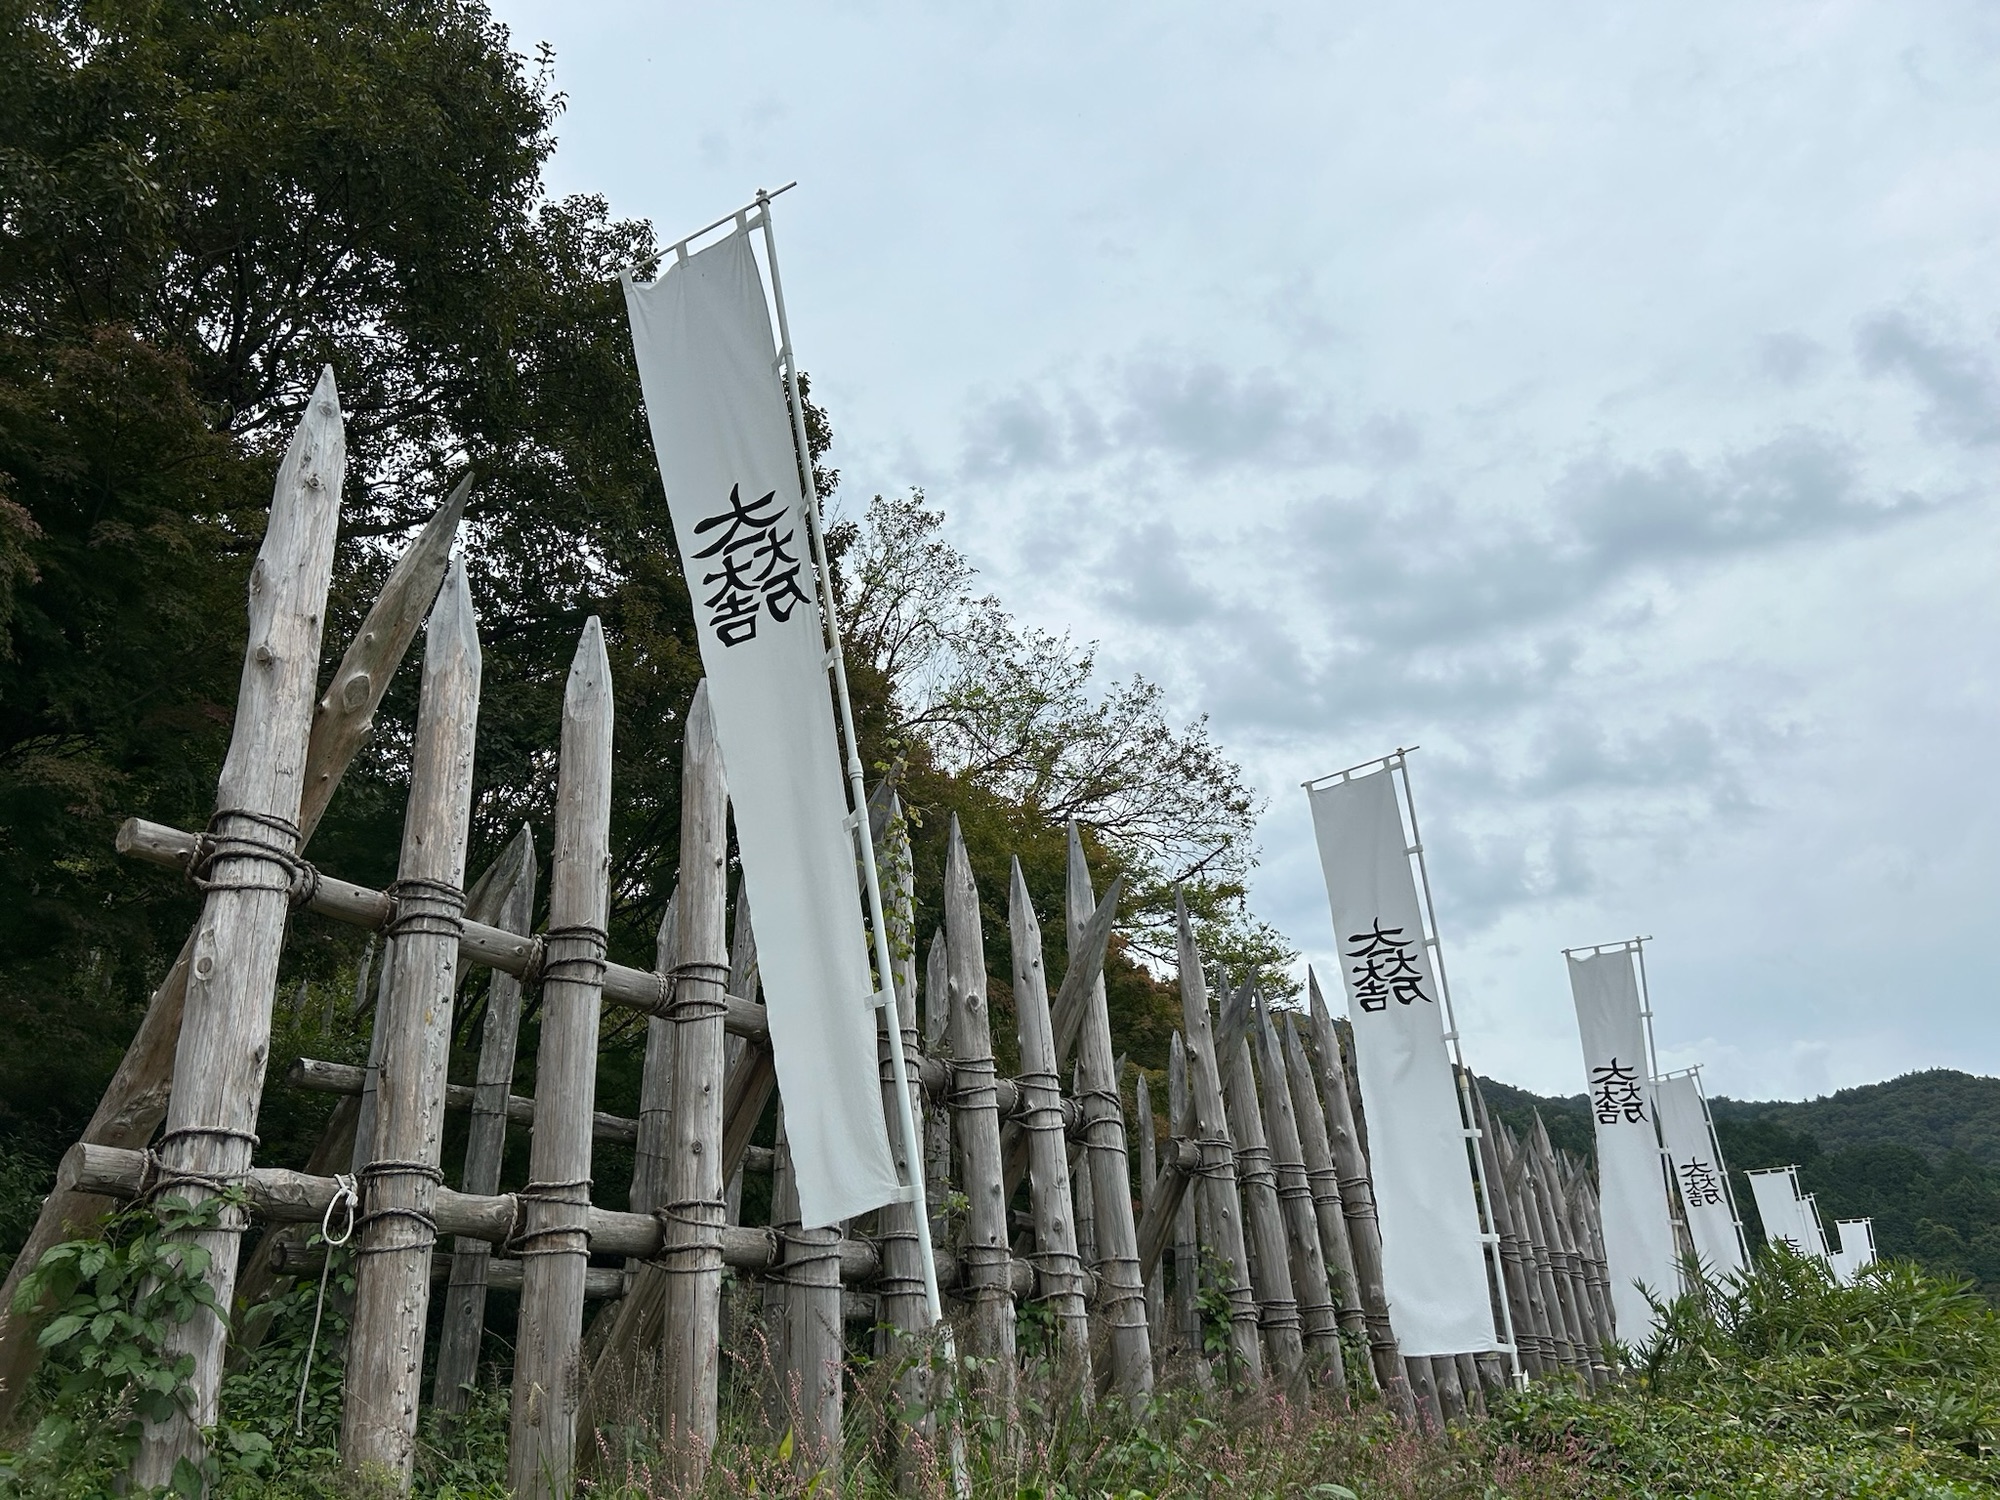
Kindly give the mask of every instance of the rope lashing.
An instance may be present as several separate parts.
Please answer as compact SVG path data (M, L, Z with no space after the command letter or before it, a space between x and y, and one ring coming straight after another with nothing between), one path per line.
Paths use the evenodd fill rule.
M296 854L303 837L296 823L277 815L241 808L220 808L212 815L185 867L186 879L199 891L256 890L283 891L293 907L306 905L317 891L320 878L316 868ZM217 860L251 860L251 868L234 870L227 880L210 875ZM282 884L248 878L258 867L275 867L284 871Z
M569 1223L546 1223L532 1228L522 1227L510 1235L507 1244L521 1258L557 1254L589 1254L588 1222L590 1177L562 1181L529 1182L514 1195L517 1205L540 1203L581 1209L582 1213ZM544 1245L541 1241L562 1239L562 1243Z
M359 1169L358 1175L367 1186L368 1208L359 1216L358 1225L363 1227L382 1220L399 1219L418 1225L419 1239L402 1243L364 1243L357 1247L357 1255L366 1255L429 1250L437 1241L437 1224L433 1214L414 1205L376 1205L376 1180L385 1177L417 1177L428 1181L435 1187L443 1184L444 1174L437 1166L421 1162L384 1159L369 1162Z
M412 935L432 935L459 939L465 930L465 894L460 888L450 883L418 877L399 878L389 886L392 915L384 930L385 936L392 939Z
M564 980L590 985L601 985L606 964L607 934L603 928L588 923L549 927L542 937L538 977L545 986L550 980Z

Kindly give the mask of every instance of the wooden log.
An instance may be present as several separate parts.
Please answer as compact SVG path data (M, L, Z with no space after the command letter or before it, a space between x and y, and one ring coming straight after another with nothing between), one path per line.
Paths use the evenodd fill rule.
M1096 1233L1096 1215L1090 1174L1081 1143L1066 1138L1066 1152L1069 1156L1080 1273L1095 1276L1100 1261ZM1070 1098L1075 1101L1081 1086L1079 1076L1073 1072ZM1092 1305L1094 1316L1098 1306L1094 1301ZM1128 1177L1127 1196L1130 1191Z
M953 1183L953 1119L952 1090L922 1073L925 1103L924 1132L925 1140L927 1197L931 1218L929 1229L934 1247L947 1246L950 1240L948 1205ZM942 1063L941 1051L947 1050L951 1007L947 949L942 930L935 932L927 954L924 986L925 1032L930 1056Z
M840 1277L840 1232L838 1227L802 1228L794 1176L786 1169L788 1152L780 1145L777 1183L784 1192L783 1201L774 1201L774 1231L781 1248L781 1269L771 1277L783 1294L783 1404L798 1447L794 1460L802 1474L824 1473L838 1463L843 1411L843 1358Z
M1481 1351L1473 1355L1484 1400L1482 1404L1490 1412L1492 1402L1508 1393L1514 1387L1503 1357L1499 1352Z
M1580 1170L1576 1175L1576 1192L1579 1221L1591 1294L1597 1309L1597 1326L1607 1333L1605 1356L1608 1370L1616 1374L1611 1352L1615 1342L1615 1324L1612 1310L1611 1291L1602 1237L1600 1211L1594 1187L1585 1173Z
M248 642L231 740L218 783L202 914L193 941L184 1020L175 1052L165 1134L157 1145L169 1189L199 1204L249 1169L269 1043L276 976L296 869L314 692L345 465L344 434L332 370L323 369L279 471L266 533L250 575ZM132 1474L139 1486L167 1485L182 1458L198 1462L204 1453L203 1430L215 1425L227 1327L222 1313L198 1307L186 1321L168 1326L161 1347L168 1361L189 1359L188 1400L163 1422L145 1424ZM173 1235L175 1242L202 1247L209 1257L203 1276L220 1311L231 1307L243 1224L239 1214L227 1210L213 1228Z
M356 1281L345 1370L341 1455L343 1466L356 1475L387 1476L397 1489L408 1490L413 1464L430 1295L435 1193L440 1185L445 1093L457 979L457 931L462 922L482 653L463 563L450 570L428 627L406 815L398 865L399 920L392 934L396 955L393 984L375 1030L384 1037L374 1160L363 1170L361 1211L356 1221Z
M1324 1113L1305 1052L1292 1017L1287 1014L1283 1031L1286 1076L1305 1166L1305 1172L1323 1257L1333 1284L1339 1326L1361 1341L1367 1338L1367 1324Z
M486 1195L498 1190L509 1122L516 1100L510 1091L515 1066L523 988L515 977L495 971L489 983L475 1081L468 1104L472 1112L460 1191ZM492 1250L485 1242L465 1237L454 1241L431 1403L446 1416L464 1413L476 1379ZM536 860L531 828L524 824L504 852L468 894L466 915L489 921L505 930L524 933L532 929ZM532 1100L522 1099L521 1123L532 1124ZM603 1115L593 1120L593 1138L602 1139ZM445 1108L453 1108L452 1090L447 1088Z
M1592 1386L1598 1385L1601 1371L1608 1377L1608 1368L1601 1350L1608 1338L1596 1327L1595 1306L1591 1300L1583 1258L1573 1236L1562 1172L1538 1112L1530 1145L1542 1165L1548 1192L1552 1255L1565 1282L1575 1317L1575 1335L1584 1378Z
M349 1171L358 1177L377 1155L375 1144L380 1078L387 1035L379 1020L385 1009L393 981L397 944L392 936L383 943L374 999L369 1017L370 1041L366 1063L361 1071L362 1077L354 1140Z
M1558 1226L1558 1217L1551 1180L1552 1165L1541 1162L1532 1133L1522 1144L1537 1223L1542 1235L1542 1257L1549 1270L1549 1285L1555 1294L1550 1306L1553 1320L1559 1320L1558 1344L1565 1368L1587 1384L1590 1360L1581 1312L1576 1303L1575 1286L1569 1274Z
M1527 1293L1537 1375L1555 1375L1563 1368L1549 1296L1552 1289L1547 1286L1535 1249L1538 1236L1525 1176L1505 1125L1495 1124L1492 1139L1501 1170L1501 1196L1508 1205L1515 1229L1518 1261Z
M1445 1417L1436 1383L1434 1367L1430 1358L1419 1356L1405 1356L1404 1361L1405 1377L1417 1415L1416 1421L1423 1431L1433 1434L1441 1433L1445 1425Z
M468 922L460 938L460 963L498 969L531 982L545 969L546 938L511 934L489 925ZM394 918L394 900L390 894L320 873L304 908L335 921L372 930L384 928ZM119 830L116 847L121 854L176 871L184 870L200 843L195 835L141 819L128 819ZM652 1015L665 1014L673 1008L672 987L654 972L607 962L602 990L603 1003ZM763 1006L745 997L724 994L725 1030L752 1040L768 1040L768 1023Z
M1454 1355L1433 1356L1429 1361L1440 1411L1446 1423L1463 1421L1468 1412Z
M1076 1099L1082 1110L1081 1133L1096 1249L1090 1259L1100 1281L1099 1311L1105 1322L1112 1389L1128 1400L1153 1390L1154 1371L1147 1285L1140 1271L1123 1109L1110 1030L1102 957L1087 988L1079 984ZM1090 948L1090 927L1099 907L1077 824L1069 823L1066 880L1066 933L1072 964ZM1149 1137L1152 1123L1149 1113L1140 1122ZM1153 1175L1142 1168L1141 1181L1150 1183ZM1066 973L1062 993L1073 993ZM1106 893L1116 911L1115 892Z
M738 1100L727 1085L743 1071L751 1048L747 1039L731 1033L725 1043L726 1071L724 1110L724 1172L726 1183L727 1223L740 1223L742 1186L749 1135L755 1131L755 1119L747 1127L739 1126L731 1108L748 1109L749 1099ZM759 999L760 983L757 949L747 885L739 884L731 928L729 994ZM774 1060L766 1058L771 1080L770 1087L775 1090ZM764 1100L760 1095L755 1109L760 1117Z
M1381 1242L1368 1159L1358 1123L1337 1033L1312 969L1308 969L1309 1015L1316 1051L1320 1101L1327 1126L1360 1294L1366 1314L1372 1368L1387 1405L1400 1420L1414 1425L1417 1418L1417 1396L1407 1381L1408 1364L1402 1357L1390 1318L1383 1279Z
M974 1271L968 1291L972 1305L967 1352L982 1360L973 1388L1003 1420L1011 1409L1016 1357L1014 1299L1003 1279L1009 1244L986 973L978 896L955 813L950 822L944 890L947 973L951 1004L950 1040L953 1054L954 1129L967 1212L961 1254Z
M1089 1315L1082 1293L1082 1272L1074 1215L1074 1196L1059 1106L1060 1089L1039 926L1017 859L1011 865L1009 912L1013 987L1022 1070L1020 1081L1030 1107L1024 1122L1030 1149L1029 1181L1037 1263L1049 1288L1048 1300L1055 1317L1058 1362L1074 1376L1079 1393L1092 1391Z
M675 1024L662 1015L647 1017L638 1117L638 1134L628 1206L634 1212L651 1213L665 1200L667 1164L671 1138L671 1061ZM670 895L656 933L656 973L669 976L675 972L678 890Z
M1567 1322L1562 1312L1544 1226L1539 1207L1533 1167L1512 1132L1503 1128L1498 1137L1504 1166L1510 1176L1510 1185L1520 1205L1528 1242L1529 1258L1540 1295L1541 1313L1547 1336L1546 1366L1549 1373L1565 1372L1576 1368L1576 1352L1570 1342Z
M1484 1178L1495 1232L1499 1240L1499 1262L1519 1363L1530 1376L1541 1373L1543 1331L1537 1326L1526 1273L1526 1253L1517 1222L1517 1207L1500 1165L1491 1115L1483 1091L1473 1079L1471 1093Z
M1141 1070L1135 1079L1135 1110L1137 1121L1142 1220L1150 1220L1160 1193L1156 1114L1153 1110L1148 1076ZM1150 1346L1164 1350L1168 1341L1166 1317L1165 1277L1156 1258L1143 1277ZM1134 1258L1135 1269L1140 1263L1137 1236L1135 1227ZM1149 1353L1148 1366L1150 1375L1151 1361Z
M600 623L593 615L586 625L566 684L559 765L547 956L542 968L542 1003L535 1118L520 1253L525 1265L513 1390L509 1454L509 1487L528 1500L567 1495L573 1470L575 1418L582 1394L580 1361L584 1286L590 1249L591 1134L608 894L613 701L609 666Z
M462 481L395 565L314 711L298 817L300 848L309 840L349 762L364 740L375 710L432 603L441 582L471 481ZM159 987L81 1138L99 1144L138 1148L148 1143L166 1112L175 1052L181 1030L194 937L192 933ZM0 1430L8 1427L41 1355L36 1339L45 1308L16 1308L17 1282L54 1244L94 1223L110 1205L49 1195L0 1287Z
M1218 1274L1228 1278L1228 1284L1219 1288L1229 1305L1229 1348L1232 1380L1249 1388L1261 1385L1264 1373L1256 1295L1252 1285L1239 1203L1233 1141L1225 1111L1205 981L1185 905L1177 891L1176 910L1184 1033L1195 1142L1202 1154L1199 1175L1201 1230L1216 1258Z
M902 804L893 787L884 787L869 799L872 812L880 798L884 812L876 839L878 869L885 874L884 907L893 962L892 976L896 1005L894 1024L900 1028L906 1060L918 1057L915 903L913 858ZM913 1203L897 1202L883 1206L875 1214L875 1236L883 1247L884 1277L880 1288L881 1324L874 1344L877 1358L895 1358L898 1337L920 1335L929 1325L922 1266L922 1236L929 1226L918 1224ZM878 1069L891 1146L900 1180L913 1182L923 1163L911 1161L899 1123L900 1108L891 1053L890 1014L878 1009ZM920 1069L907 1078L912 1117L924 1119ZM911 1370L904 1383L905 1404L922 1401L921 1372Z
M301 1057L295 1060L285 1075L288 1085L310 1092L350 1096L360 1096L364 1086L365 1070L359 1066ZM602 1112L592 1112L593 1140L629 1146L637 1144L639 1125L635 1118ZM525 1127L533 1125L535 1101L531 1096L508 1094L500 1112L506 1123ZM479 1094L478 1086L447 1085L444 1103L449 1112L474 1110Z
M1472 1353L1461 1353L1454 1356L1462 1402L1469 1416L1484 1417L1487 1413L1479 1370Z
M705 678L688 710L683 749L681 828L682 842L676 950L678 973L669 1017L677 1027L672 1046L672 1146L661 1213L666 1230L661 1265L667 1274L661 1366L661 1431L676 1435L676 1464L687 1484L698 1480L717 1435L721 1276L720 1238L725 1215L723 1163L724 983L729 969L726 940L727 796Z
M320 1247L307 1248L294 1240L274 1244L268 1258L272 1270L288 1278L317 1277L325 1266L326 1256ZM489 1291L518 1292L523 1285L523 1262L517 1259L489 1257L484 1266L486 1277L483 1287ZM599 1301L615 1300L624 1294L624 1272L617 1268L591 1268L585 1280L585 1295L588 1300ZM453 1256L440 1253L431 1258L430 1274L433 1284L447 1283L450 1276Z
M1265 1133L1270 1146L1276 1194L1298 1307L1305 1354L1315 1385L1324 1384L1337 1392L1345 1392L1346 1380L1335 1305L1310 1184L1307 1177L1301 1133L1293 1105L1283 1050L1262 993L1254 993L1258 1058L1262 1066Z
M242 1181L248 1207L272 1222L318 1224L337 1193L336 1178L283 1169L253 1167ZM59 1180L78 1189L121 1201L135 1197L153 1186L156 1174L146 1152L78 1143L66 1155L59 1170ZM440 1188L435 1210L440 1234L474 1236L496 1244L514 1241L533 1203L523 1194L471 1195ZM591 1207L586 1222L593 1249L612 1256L656 1256L661 1248L661 1227L656 1217ZM748 1274L762 1274L782 1266L782 1251L766 1228L726 1227L721 1247L724 1266ZM880 1249L867 1240L843 1238L839 1245L842 1281L851 1284L873 1284L881 1275ZM1036 1275L1031 1263L1011 1256L1002 1269L1002 1283L1012 1296L1029 1296L1036 1290ZM951 1290L966 1285L967 1268L958 1256L944 1255L938 1259L941 1286Z
M1268 1368L1286 1397L1296 1403L1307 1395L1307 1376L1299 1301L1292 1271L1291 1250L1277 1188L1277 1178L1247 1036L1253 1005L1253 982L1241 985L1225 1004L1215 1043L1224 1065L1225 1110L1232 1138L1245 1225L1252 1252L1252 1284L1257 1300Z
M1169 1196L1177 1196L1178 1204L1172 1209L1175 1324L1181 1349L1194 1360L1197 1371L1207 1371L1205 1341L1198 1297L1200 1268L1197 1204L1198 1193L1191 1190L1172 1194L1163 1174L1161 1190L1156 1196L1157 1207L1165 1213ZM1194 1117L1184 1041L1178 1029L1171 1034L1169 1058L1169 1125L1174 1144L1185 1144L1196 1152L1196 1171L1200 1166L1199 1148L1193 1143ZM1150 1236L1142 1242L1142 1254L1151 1241ZM1186 1178L1186 1187L1192 1189L1193 1175ZM1146 1228L1154 1227L1150 1215Z

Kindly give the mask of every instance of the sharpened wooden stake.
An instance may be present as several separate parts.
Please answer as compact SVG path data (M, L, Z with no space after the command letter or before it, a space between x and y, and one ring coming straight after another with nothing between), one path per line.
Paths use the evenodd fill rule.
M1176 906L1181 991L1194 1140L1200 1152L1199 1207L1201 1233L1218 1260L1218 1273L1230 1281L1220 1289L1229 1304L1229 1347L1233 1381L1251 1389L1262 1383L1264 1372L1256 1294L1253 1287L1241 1217L1234 1146L1225 1109L1205 979L1184 902L1177 891Z
M969 1293L972 1303L967 1352L983 1361L973 1385L1004 1424L1012 1405L1016 1358L1014 1299L1004 1272L1010 1244L999 1135L999 1122L986 973L978 896L956 814L950 822L944 891L947 968L951 1005L950 1037L954 1056L954 1132L959 1150L967 1214L961 1254L972 1271Z
M1346 1378L1334 1301L1306 1167L1299 1123L1295 1115L1283 1051L1263 994L1254 993L1256 1038L1263 1079L1264 1122L1276 1178L1276 1190L1300 1317L1305 1356L1315 1382L1324 1381L1336 1392L1345 1392Z
M1491 1198L1491 1215L1500 1243L1500 1267L1522 1370L1531 1376L1541 1374L1544 1333L1536 1321L1526 1273L1526 1248L1518 1230L1518 1205L1501 1169L1492 1119L1482 1088L1475 1079L1471 1090L1485 1182Z
M542 972L542 1009L529 1185L518 1195L526 1212L517 1244L524 1271L511 1417L508 1486L525 1500L568 1495L573 1471L576 1414L581 1397L581 1332L590 1239L591 1136L608 896L613 699L609 664L600 622L593 615L586 625L565 687L547 947Z
M1284 1060L1295 1122L1299 1132L1307 1182L1324 1259L1334 1286L1340 1328L1365 1342L1367 1325L1326 1122L1307 1057L1292 1016L1287 1014L1283 1031Z
M686 1483L698 1482L719 1431L718 1384L722 1260L720 1247L726 1209L723 1169L724 985L730 967L727 946L727 792L706 679L689 707L684 738L681 817L682 857L677 905L676 971L670 1017L676 1029L672 1044L671 1141L661 1213L664 1232L661 1264L667 1275L661 1355L661 1431L672 1436L676 1463Z
M464 480L399 559L316 708L306 754L304 785L298 819L301 849L310 838L331 794L363 739L374 712L438 592L469 485ZM138 1149L149 1141L166 1111L175 1053L182 1023L193 940L192 933L160 986L80 1139L97 1144ZM41 1355L37 1337L42 1311L14 1307L18 1280L57 1242L91 1224L112 1205L57 1190L46 1197L35 1224L0 1286L0 1430L8 1426Z
M1092 1388L1088 1310L1084 1299L1074 1213L1074 1196L1060 1110L1060 1075L1057 1069L1040 930L1017 859L1011 865L1009 921L1013 967L1012 977L1022 1069L1019 1080L1027 1108L1024 1119L1030 1150L1030 1201L1035 1230L1036 1257L1048 1289L1047 1300L1056 1318L1058 1361L1074 1375L1077 1389L1087 1397Z
M910 1059L909 1084L914 1119L924 1119L918 1034L914 871L907 823L899 796L890 788L877 846L877 864L884 877L883 898L894 964L895 1024L901 1029L906 1058ZM906 1201L886 1204L876 1212L876 1236L882 1245L885 1271L881 1295L881 1326L874 1345L878 1358L897 1358L896 1337L920 1335L928 1325L919 1236L929 1232L929 1225L918 1226L913 1205ZM898 1123L899 1107L890 1053L889 1012L878 1010L878 1069L891 1146L901 1180L910 1181L914 1175ZM921 1372L913 1370L904 1379L906 1403L921 1403L923 1389Z
M230 746L219 778L203 909L192 943L185 1015L175 1053L166 1132L158 1144L162 1189L200 1205L249 1170L270 1034L276 976L295 877L314 691L345 469L344 430L331 368L323 369L279 471L266 535L250 574L248 643ZM185 1322L169 1325L161 1344L166 1360L190 1359L189 1400L163 1422L146 1424L131 1477L140 1488L169 1484L181 1459L200 1462L204 1430L215 1425L227 1329L223 1315L198 1307ZM208 1252L204 1276L219 1310L231 1307L244 1222L240 1211L228 1208L214 1227L173 1237Z
M505 1150L522 1005L522 986L515 977L494 970L489 984L460 1191L483 1195L497 1192ZM456 1415L467 1410L470 1386L476 1381L492 1247L474 1238L454 1239L449 1285L446 1293L432 1401L440 1413ZM532 929L536 868L532 832L525 823L492 867L468 895L467 914L512 932L525 933Z
M375 1029L385 1040L378 1093L375 1158L363 1169L361 1213L356 1221L356 1280L345 1373L341 1455L348 1472L385 1479L407 1491L412 1473L428 1314L450 1046L481 678L478 627L462 563L450 570L429 624L398 873L394 979Z
M1141 1070L1135 1078L1135 1108L1139 1149L1139 1170L1142 1217L1150 1217L1159 1191L1158 1170L1157 1120L1152 1104L1148 1076ZM1168 1341L1164 1267L1156 1261L1150 1273L1144 1276L1145 1304L1150 1345L1164 1352ZM1134 1251L1137 1264L1136 1231Z
M1101 963L1084 1001L1077 1041L1077 1094L1082 1116L1083 1158L1095 1228L1099 1310L1107 1327L1112 1389L1129 1399L1154 1389L1153 1335L1148 1316L1148 1291L1140 1271L1124 1117L1109 1022L1107 993ZM1085 950L1089 926L1098 906L1078 826L1073 820L1067 829L1066 930L1072 963ZM1142 1131L1151 1133L1150 1115L1141 1118ZM1142 1169L1142 1182L1152 1183L1151 1173Z
M1174 1215L1172 1249L1174 1280L1174 1320L1179 1346L1190 1358L1198 1379L1206 1386L1209 1374L1199 1301L1200 1267L1197 1200L1199 1191L1183 1191ZM1181 1033L1175 1030L1170 1037L1169 1068L1169 1143L1193 1145L1194 1121L1185 1046Z
M1417 1421L1417 1407L1391 1321L1383 1282L1381 1241L1368 1159L1357 1126L1337 1032L1312 970L1308 970L1309 1014L1318 1061L1317 1077L1347 1224L1356 1277L1367 1318L1372 1368L1387 1405L1400 1419L1413 1426Z

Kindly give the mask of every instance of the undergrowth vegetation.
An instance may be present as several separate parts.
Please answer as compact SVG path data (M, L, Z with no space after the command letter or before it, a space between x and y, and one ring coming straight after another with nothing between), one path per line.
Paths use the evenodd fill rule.
M689 1491L645 1416L656 1407L643 1371L618 1402L599 1401L600 1430L582 1454L582 1492L608 1500L834 1493L859 1496L951 1497L951 1433L975 1495L1025 1500L1134 1500L1155 1496L1575 1500L1609 1497L1880 1497L1884 1500L1951 1500L2000 1492L2000 1315L1977 1293L1903 1263L1882 1263L1841 1287L1813 1263L1779 1249L1744 1278L1710 1279L1661 1309L1661 1329L1615 1389L1592 1396L1545 1381L1438 1435L1401 1430L1377 1406L1229 1399L1179 1374L1142 1410L1085 1401L1054 1371L1030 1369L1007 1417L965 1393L981 1371L942 1368L933 1349L917 1344L896 1360L855 1360L841 1454L807 1453L763 1404L771 1385L753 1288L737 1289L723 1436L702 1485ZM87 1500L115 1494L142 1414L179 1394L182 1371L159 1356L161 1329L196 1305L197 1270L164 1256L151 1213L120 1215L104 1239L65 1245L45 1259L33 1286L56 1304L27 1427L0 1442L0 1492L45 1500ZM180 1476L183 1493L326 1500L368 1493L338 1468L345 1300L352 1278L336 1259L316 1351L307 1358L320 1288L309 1280L286 1292L265 1338L228 1376L207 1472ZM414 1493L437 1500L504 1495L508 1399L497 1364L450 1428L426 1410ZM913 1381L937 1395L912 1402ZM899 1448L884 1435L915 1431Z

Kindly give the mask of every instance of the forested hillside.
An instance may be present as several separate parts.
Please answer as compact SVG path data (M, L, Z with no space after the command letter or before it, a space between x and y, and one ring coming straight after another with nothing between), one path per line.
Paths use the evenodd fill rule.
M1940 1275L1970 1277L1991 1297L2000 1298L2000 1079L1940 1069L1921 1072L1807 1101L1738 1101L1719 1095L1710 1101L1723 1151L1732 1168L1738 1204L1755 1244L1763 1239L1744 1171L1798 1164L1803 1189L1816 1194L1824 1222L1870 1216L1881 1255L1913 1258ZM1558 1143L1589 1152L1591 1136L1584 1096L1542 1097L1487 1080L1488 1098L1505 1119L1518 1124L1539 1108Z

